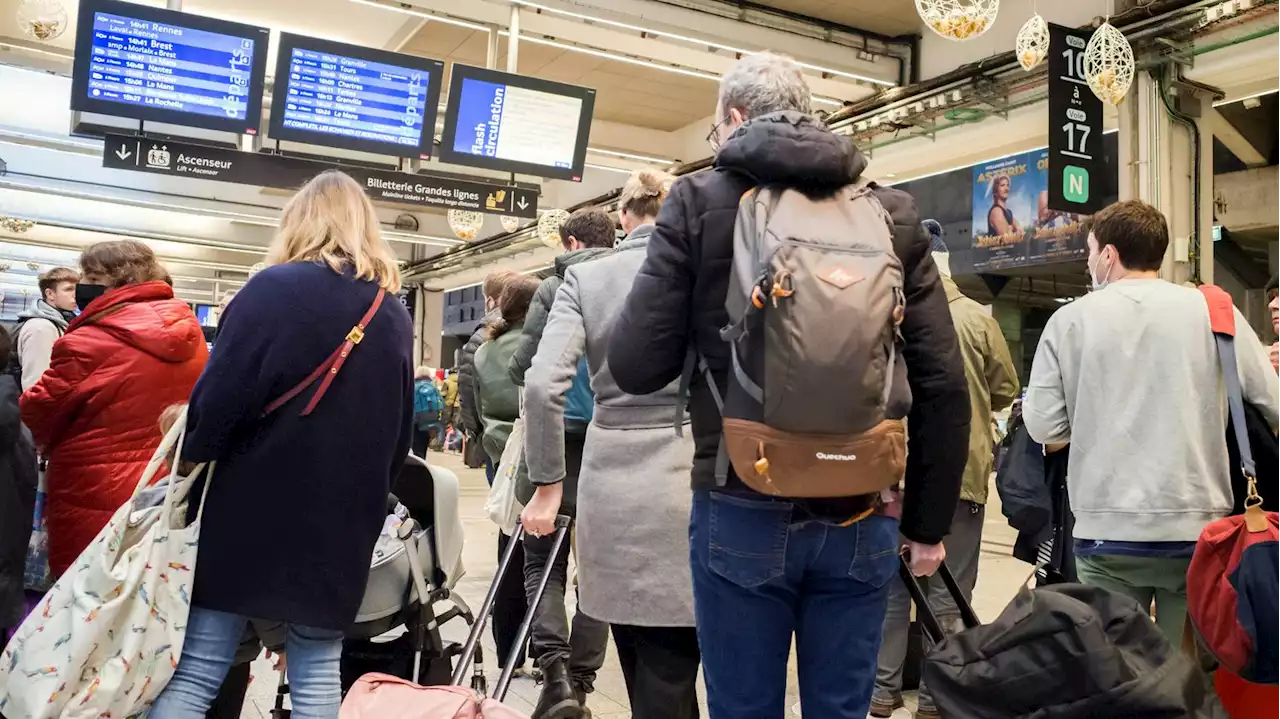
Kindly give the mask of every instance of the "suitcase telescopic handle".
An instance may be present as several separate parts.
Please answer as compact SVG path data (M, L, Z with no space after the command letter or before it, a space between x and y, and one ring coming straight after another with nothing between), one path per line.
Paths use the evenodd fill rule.
M499 701L503 701L510 685L518 656L523 652L529 636L537 609L543 599L556 559L560 554L567 539L571 520L567 515L557 515L555 523L556 530L553 536L553 543L546 563L541 572L534 595L522 620L515 639L491 696ZM556 601L564 601L562 597Z
M461 686L471 666L484 629L489 620L499 587L511 564L519 543L523 541L525 533L522 523L517 522L510 540L506 546L493 580L477 613L470 632L458 657L458 662L450 680L450 684ZM556 532L554 550L540 580L537 597L539 601L548 581L550 568L562 545L571 520L567 515L558 515L556 519ZM536 603L533 603L521 627L520 640L514 643L511 656L507 658L502 677L506 682L499 685L504 694L511 674L514 669L513 660L522 648L528 633Z
M923 630L933 643L937 644L945 638L946 633L930 605L924 588L910 570L909 555L904 553L900 558L899 574L909 593L917 609L917 618ZM970 628L979 627L981 623L945 562L940 565L936 574L941 578L957 608L964 626Z

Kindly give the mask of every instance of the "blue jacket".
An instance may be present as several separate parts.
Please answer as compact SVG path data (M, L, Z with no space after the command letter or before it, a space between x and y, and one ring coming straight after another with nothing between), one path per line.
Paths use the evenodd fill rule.
M370 307L378 287L311 262L274 266L256 275L237 296L221 321L218 347L192 393L183 459L195 461L218 460L204 513L193 602L203 608L342 631L353 622L366 585L374 543L384 522L390 485L408 453L413 410L412 324L403 304L388 296L311 415L299 415L316 390L313 386L265 418L264 408L303 380L329 357Z

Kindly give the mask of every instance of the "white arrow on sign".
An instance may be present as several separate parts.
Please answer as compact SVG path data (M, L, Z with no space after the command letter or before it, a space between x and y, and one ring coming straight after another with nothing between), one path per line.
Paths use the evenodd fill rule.
M115 153L120 160L125 160L132 156L132 153L127 149L127 145L122 144L118 150Z
M528 204L523 196L521 196L516 204L522 211L528 207Z

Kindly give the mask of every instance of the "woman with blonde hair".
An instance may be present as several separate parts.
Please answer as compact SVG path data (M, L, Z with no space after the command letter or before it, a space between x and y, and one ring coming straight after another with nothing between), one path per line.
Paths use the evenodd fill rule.
M208 353L199 321L186 303L174 297L173 288L163 280L167 275L151 248L133 239L91 244L80 257L82 275L74 289L80 312L53 346L49 369L21 397L21 417L48 463L46 516L51 570L56 577L67 570L129 496L161 439L155 423L167 406L186 400L205 365Z
M376 211L358 183L339 171L326 171L310 181L286 204L264 268L240 291L222 319L218 348L192 393L182 461L217 463L207 494L191 610L183 652L174 677L150 712L165 719L203 718L232 662L248 619L284 621L293 714L298 719L336 718L340 703L340 660L343 632L353 623L367 580L373 547L384 521L391 482L409 452L413 395L412 330L409 314L393 294L401 288L396 258L381 235Z
M673 178L659 171L643 170L631 175L619 197L619 220L627 235L613 255L570 267L559 290L525 385L526 460L537 489L520 517L528 533L548 535L560 510L566 473L563 413L580 358L585 357L595 400L578 477L576 510L579 590L579 612L610 625L635 719L691 719L698 716L696 682L700 658L694 623L688 537L688 524L692 499L687 491L694 449L691 435L678 436L671 427L677 406L676 385L640 398L620 391L606 360L610 334L646 255L646 248Z

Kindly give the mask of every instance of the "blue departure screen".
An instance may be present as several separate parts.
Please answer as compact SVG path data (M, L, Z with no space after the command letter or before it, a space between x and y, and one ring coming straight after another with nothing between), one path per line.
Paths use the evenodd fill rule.
M283 126L293 130L351 138L413 148L418 147L422 138L430 77L428 72L358 58L294 47L291 55Z
M457 118L452 149L457 153L563 169L573 167L584 101L579 97L558 94L463 76L457 104Z
M149 21L103 12L95 12L87 92L89 99L244 121L249 111L249 98L255 39L217 33L174 24Z

